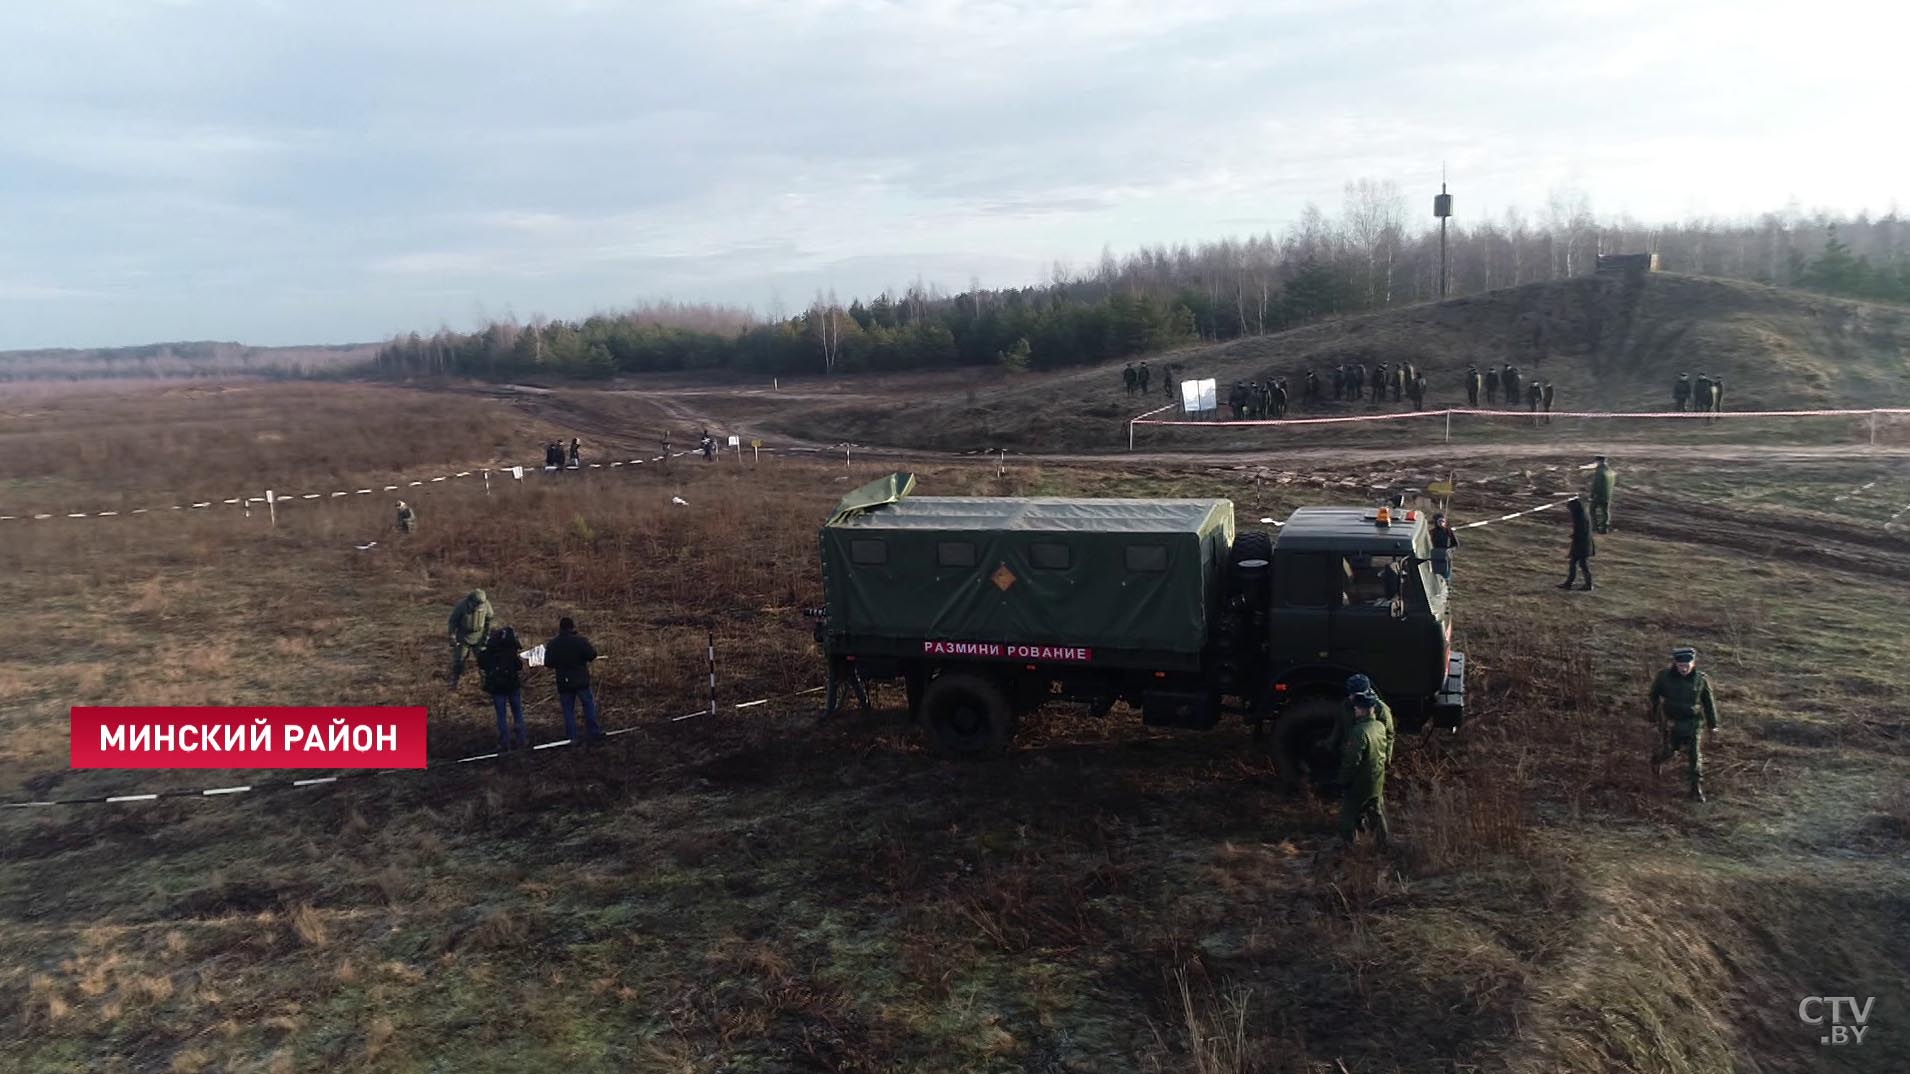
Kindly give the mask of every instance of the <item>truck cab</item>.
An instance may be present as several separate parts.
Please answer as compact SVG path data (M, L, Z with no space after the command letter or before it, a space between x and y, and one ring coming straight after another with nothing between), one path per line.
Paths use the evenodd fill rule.
M1452 668L1451 624L1445 581L1430 569L1430 525L1420 512L1356 507L1307 507L1296 510L1279 532L1272 559L1268 654L1269 680L1277 696L1298 697L1322 687L1338 692L1349 673L1368 674L1405 729L1416 730L1428 720L1455 727L1462 716L1455 699L1440 700Z

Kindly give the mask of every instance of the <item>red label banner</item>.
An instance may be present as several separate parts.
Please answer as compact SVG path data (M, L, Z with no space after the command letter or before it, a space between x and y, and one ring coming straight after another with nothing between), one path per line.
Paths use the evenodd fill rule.
M71 709L71 763L74 768L133 769L252 769L423 768L427 766L427 709L422 707L75 707Z

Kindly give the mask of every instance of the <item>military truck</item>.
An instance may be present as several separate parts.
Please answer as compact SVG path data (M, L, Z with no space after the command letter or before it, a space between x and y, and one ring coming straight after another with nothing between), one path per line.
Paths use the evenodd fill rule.
M973 755L1008 749L1020 717L1051 701L1085 702L1100 717L1123 701L1152 726L1210 729L1228 712L1243 716L1259 739L1269 737L1284 772L1301 780L1327 770L1349 675L1368 674L1406 733L1431 725L1456 729L1464 716L1464 655L1453 651L1446 584L1430 570L1429 524L1418 513L1396 508L1312 507L1295 510L1278 532L1237 531L1229 500L916 497L914 475L895 474L848 494L820 532L825 598L816 631L829 667L828 709L834 713L846 685L865 699L865 682L901 681L910 710L941 751Z

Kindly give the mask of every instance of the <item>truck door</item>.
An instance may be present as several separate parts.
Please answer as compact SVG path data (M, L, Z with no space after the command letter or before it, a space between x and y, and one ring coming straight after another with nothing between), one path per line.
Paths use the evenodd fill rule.
M1390 561L1387 557L1362 554L1333 556L1338 593L1331 633L1332 660L1344 666L1360 668L1372 675L1374 658L1386 651L1388 641L1397 635L1392 610L1392 600L1382 573Z
M1294 552L1276 555L1275 601L1270 648L1271 662L1276 674L1282 669L1330 660L1336 597L1340 588L1336 583L1336 573L1342 562L1341 558L1324 552Z

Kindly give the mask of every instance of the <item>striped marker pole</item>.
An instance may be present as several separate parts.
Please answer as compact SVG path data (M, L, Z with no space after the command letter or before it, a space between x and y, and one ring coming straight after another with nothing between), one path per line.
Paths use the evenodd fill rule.
M716 669L714 657L714 634L713 630L708 633L707 653L709 684L709 715L714 716L717 710L716 683Z

